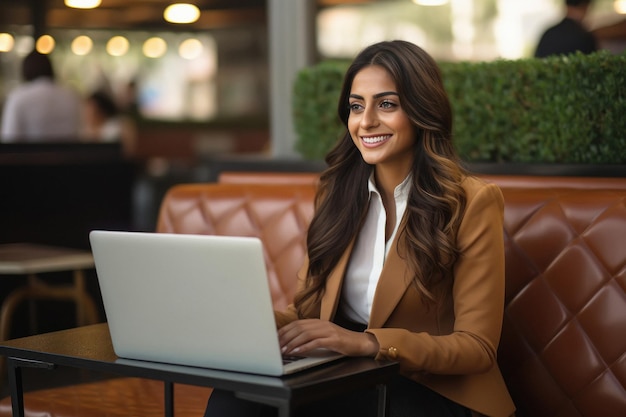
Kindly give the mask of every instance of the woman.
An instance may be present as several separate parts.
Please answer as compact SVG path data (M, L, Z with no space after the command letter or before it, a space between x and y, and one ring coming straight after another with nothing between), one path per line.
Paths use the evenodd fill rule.
M121 142L123 151L125 155L131 157L134 151L136 134L134 125L130 119L120 112L117 105L113 99L108 93L98 90L89 95L85 100L84 113L85 128L84 137L87 142L101 142L106 143L117 142Z
M399 361L401 373L390 386L391 416L478 416L509 417L515 410L498 368L496 357L503 315L504 293L503 200L498 188L468 175L461 167L452 144L452 112L436 63L424 50L408 42L395 41L373 44L358 55L345 75L338 111L348 131L327 157L328 168L321 176L314 217L308 230L307 259L299 274L300 289L288 311L276 313L279 340L284 354L304 354L311 349L326 348L351 356L366 356ZM296 415L316 416L375 416L375 396L368 392L358 393L308 407ZM261 407L235 400L227 394L217 390L209 402L207 415L228 415L225 410L238 410L231 415L270 415Z

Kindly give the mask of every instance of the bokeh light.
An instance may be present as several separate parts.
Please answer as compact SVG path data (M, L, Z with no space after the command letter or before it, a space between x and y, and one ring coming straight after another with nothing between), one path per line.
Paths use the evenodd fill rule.
M85 35L81 35L76 37L71 44L71 49L74 54L81 56L87 55L91 51L93 46L93 42L90 37Z

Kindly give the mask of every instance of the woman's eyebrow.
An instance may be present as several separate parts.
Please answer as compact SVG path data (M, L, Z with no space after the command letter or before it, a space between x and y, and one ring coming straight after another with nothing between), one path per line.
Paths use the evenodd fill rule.
M388 91L384 92L378 93L373 96L374 99L380 98L386 96L393 95L398 96L400 95L396 92L392 91ZM363 100L363 97L359 95L355 94L350 94L349 98L354 98L356 99Z

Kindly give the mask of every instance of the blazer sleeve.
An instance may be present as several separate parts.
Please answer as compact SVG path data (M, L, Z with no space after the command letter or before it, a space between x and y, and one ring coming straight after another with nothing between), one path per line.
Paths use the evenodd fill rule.
M394 324L394 328L366 329L377 338L380 346L376 359L391 359L399 361L404 373L467 374L486 372L496 364L496 355L502 326L504 303L504 284L503 197L497 185L480 183L477 187L472 186L466 187L468 198L465 213L457 234L457 243L461 255L454 268L454 280L452 288L453 318L452 333L435 335L424 332L411 332L409 323L415 319L406 316L407 326Z
M290 303L285 310L280 311L276 309L274 312L277 329L282 327L290 322L298 320L299 316L296 308L293 303ZM306 276L308 268L308 257L305 257L303 264L297 274L298 284L296 293L304 289L305 282Z

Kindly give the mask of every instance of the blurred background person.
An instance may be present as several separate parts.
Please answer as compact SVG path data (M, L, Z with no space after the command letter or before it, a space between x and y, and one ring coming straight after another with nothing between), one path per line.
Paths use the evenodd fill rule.
M557 55L570 54L579 51L586 54L594 52L598 49L596 40L593 34L584 26L583 21L586 16L592 0L565 0L566 12L565 17L557 24L547 29L541 37L535 52L535 57L541 58L553 55Z
M614 54L620 54L626 51L626 19L622 19L613 23L595 28L592 32L598 43L598 48L607 50Z
M32 50L24 59L22 63L22 76L24 83L12 90L8 95L4 106L0 136L0 140L5 142L75 141L79 139L81 127L81 99L74 91L57 83L51 61L47 55Z
M85 101L84 112L85 131L84 136L87 141L92 142L121 142L125 154L130 155L134 148L134 130L132 121L127 119L119 110L119 108L112 96L104 91L98 90L88 96Z

